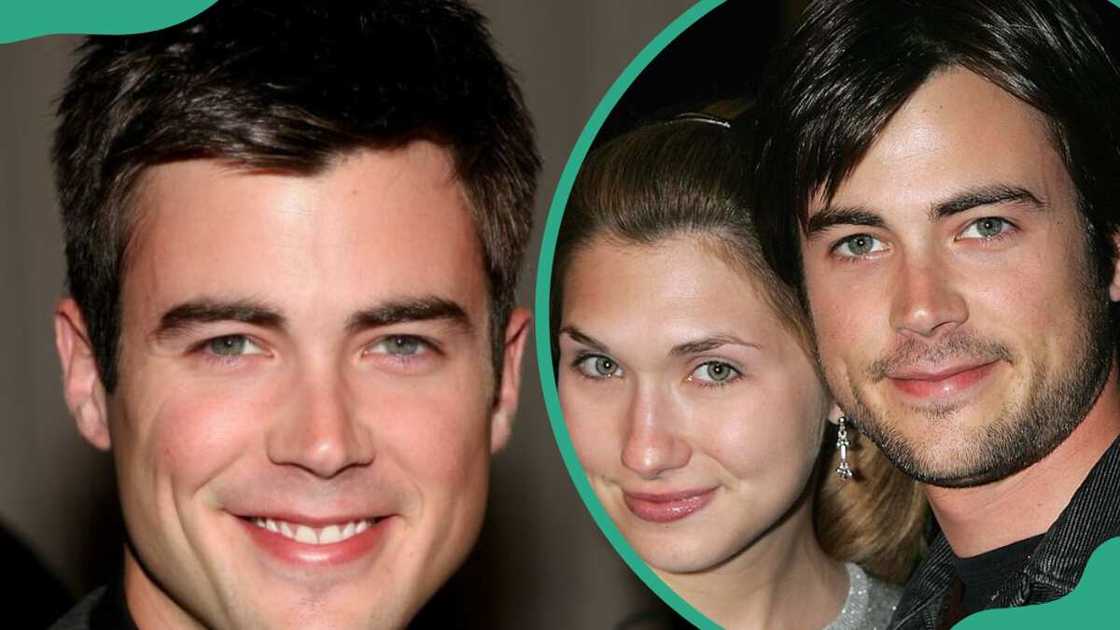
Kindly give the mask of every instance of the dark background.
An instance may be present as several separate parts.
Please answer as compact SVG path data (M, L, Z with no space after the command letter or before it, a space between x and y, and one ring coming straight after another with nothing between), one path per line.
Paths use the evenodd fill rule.
M600 143L645 122L662 119L684 111L694 111L714 102L727 99L750 99L755 96L762 76L764 62L787 29L793 24L803 2L793 0L786 2L731 1L715 8L678 37L641 72L608 117L596 139Z

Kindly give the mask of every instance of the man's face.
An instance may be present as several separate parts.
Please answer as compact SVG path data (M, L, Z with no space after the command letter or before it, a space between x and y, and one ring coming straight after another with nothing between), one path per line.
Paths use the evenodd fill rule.
M1106 293L1091 269L1085 223L1077 208L1076 192L1042 114L977 75L954 67L931 76L895 115L826 207L820 198L811 206L808 229L802 243L806 286L826 377L842 406L903 470L921 480L944 486L975 485L1002 478L1040 459L1065 439L1093 404L1110 366Z
M345 628L402 626L466 556L481 524L487 487L489 454L504 443L516 401L517 371L526 317L519 309L510 320L505 376L496 405L489 350L487 280L470 213L446 150L420 141L394 151L356 151L315 177L239 170L212 160L176 162L146 172L136 202L139 217L123 281L119 386L106 402L109 436L100 435L87 407L71 403L83 432L95 443L112 446L131 545L126 562L126 592L133 615L163 626Z

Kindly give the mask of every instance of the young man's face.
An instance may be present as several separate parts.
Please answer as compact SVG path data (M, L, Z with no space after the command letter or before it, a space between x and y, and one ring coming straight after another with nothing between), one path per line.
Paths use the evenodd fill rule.
M1086 224L1078 210L1076 192L1043 115L986 80L964 69L949 69L931 76L896 114L826 208L820 199L810 207L809 227L802 243L806 286L826 376L839 402L902 469L919 479L943 486L976 485L1004 477L1045 456L1070 433L1092 404L1109 367L1107 295L1091 268Z
M489 302L481 252L462 187L454 176L449 153L433 144L418 141L398 150L354 152L315 177L240 170L209 159L155 166L144 175L136 202L138 217L123 279L119 386L106 400L80 366L67 370L67 394L82 431L95 444L112 447L131 546L126 562L126 591L133 616L160 627L353 628L402 626L466 556L481 524L487 487L489 454L504 444L516 402L518 367L527 315L518 309L508 327L504 379L495 405L488 330ZM83 362L80 318L72 304L62 304L58 324L64 363Z

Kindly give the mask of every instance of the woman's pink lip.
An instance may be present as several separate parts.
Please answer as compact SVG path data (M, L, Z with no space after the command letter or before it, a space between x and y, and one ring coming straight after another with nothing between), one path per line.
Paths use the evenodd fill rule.
M690 490L668 493L639 493L623 492L623 498L628 508L634 515L643 520L658 523L665 523L680 520L704 508L714 496L716 488Z
M955 396L969 389L984 380L992 371L997 362L991 362L961 369L946 370L938 373L933 372L926 374L917 373L891 376L888 380L898 389L910 396L923 399Z
M305 566L333 566L348 563L369 555L378 549L395 519L390 517L377 520L368 529L345 540L335 543L320 545L302 543L258 526L249 520L239 519L255 545L273 557L286 563Z

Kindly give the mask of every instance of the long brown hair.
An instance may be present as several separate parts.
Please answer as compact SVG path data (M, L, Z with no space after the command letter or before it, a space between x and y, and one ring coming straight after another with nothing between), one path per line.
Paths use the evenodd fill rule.
M811 357L816 356L809 320L796 290L780 280L766 262L747 207L746 169L749 162L730 122L705 114L687 114L668 121L647 125L613 139L592 152L581 168L567 206L558 237L554 262L550 313L553 332L558 329L563 296L563 281L574 254L602 235L622 243L651 244L682 233L714 239L731 262L741 267L759 294ZM827 430L814 482L814 517L817 536L822 547L831 557L860 564L871 573L890 581L901 582L907 578L922 549L927 510L925 500L916 483L895 469L871 441L855 439L850 455L858 478L846 482L831 472L836 468L835 429Z

